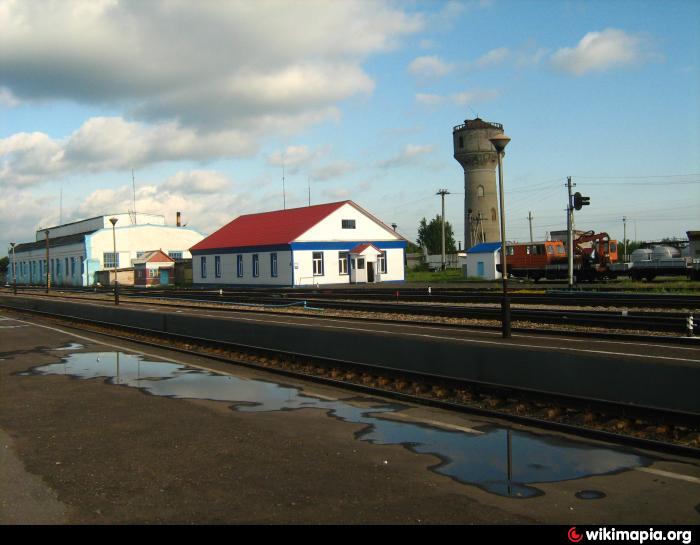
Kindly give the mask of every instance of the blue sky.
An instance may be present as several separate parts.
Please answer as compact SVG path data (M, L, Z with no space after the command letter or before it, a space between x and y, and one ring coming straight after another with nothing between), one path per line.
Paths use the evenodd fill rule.
M542 1L388 2L354 0L211 2L160 1L0 2L0 236L4 244L32 240L36 228L96 215L122 212L132 207L131 168L135 174L137 211L164 214L172 224L179 209L188 225L207 235L238 215L282 208L282 167L284 163L287 207L307 205L310 183L312 204L351 198L414 241L420 219L440 213L439 188L448 188L446 215L460 240L463 232L463 173L452 155L452 127L476 116L501 123L512 140L504 160L508 239L527 240L530 210L536 239L565 226L566 176L572 176L579 192L590 196L592 205L577 213L576 226L622 236L622 216L628 217L628 237L651 240L700 229L700 5L695 1Z

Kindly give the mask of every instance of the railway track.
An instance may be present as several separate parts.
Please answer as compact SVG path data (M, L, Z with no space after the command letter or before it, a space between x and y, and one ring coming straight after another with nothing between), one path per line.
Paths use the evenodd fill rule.
M416 304L400 301L358 301L338 300L332 297L318 298L319 292L306 294L310 297L301 298L282 292L263 295L259 292L173 291L125 290L120 292L120 296L126 298L143 298L185 305L189 303L207 303L226 304L243 308L247 306L269 309L297 306L319 310L350 311L371 314L381 314L440 317L470 320L501 320L501 308L483 306L440 303L436 304ZM688 318L692 313L641 311L616 311L563 309L539 309L511 308L511 314L513 321L607 329L664 332L682 335L688 333ZM86 290L61 290L57 293L92 293ZM29 290L29 293L43 294L43 290ZM521 299L513 298L512 303L522 303ZM349 297L345 293L329 295ZM99 293L110 295L109 291L103 290ZM500 296L492 300L500 303Z
M553 430L634 447L700 458L700 421L697 414L610 402L603 400L556 395L535 390L525 390L485 383L448 379L427 374L396 371L359 363L267 348L134 328L47 312L22 311L40 315L63 324L125 340L199 356L204 356L229 363L381 396L504 420L523 425Z

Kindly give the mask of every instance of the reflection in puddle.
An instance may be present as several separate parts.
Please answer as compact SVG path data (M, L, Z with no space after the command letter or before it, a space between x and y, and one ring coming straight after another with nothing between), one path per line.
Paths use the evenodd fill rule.
M65 351L76 350L80 350L84 348L84 346L78 343L71 343L67 345L59 348L55 348L49 350L51 351Z
M622 451L603 448L552 436L545 436L489 425L481 427L478 434L443 429L423 424L390 420L381 417L382 413L398 412L404 407L388 404L360 407L341 401L327 401L302 394L299 389L259 380L246 379L204 371L172 363L143 360L140 356L122 353L106 352L102 353L77 353L69 355L60 363L41 366L22 374L65 374L84 379L105 378L109 383L139 388L153 395L232 402L238 411L255 412L318 408L343 421L366 424L366 428L357 434L358 439L381 445L401 444L413 451L438 456L441 461L433 470L464 483L476 485L489 492L505 496L524 498L542 494L531 483L555 482L611 473L651 464L653 460Z

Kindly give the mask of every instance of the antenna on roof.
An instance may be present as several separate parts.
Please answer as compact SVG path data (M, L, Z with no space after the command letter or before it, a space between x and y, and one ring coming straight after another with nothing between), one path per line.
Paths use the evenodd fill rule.
M284 155L283 153L282 174L283 195L283 209L286 210L286 201L285 180L285 172Z
M62 186L61 184L60 191L60 197L59 216L59 225L62 225Z
M479 118L479 117L478 113L474 111L474 110L471 106L467 105L467 106L475 116L475 118Z
M132 182L133 204L133 209L132 224L136 225L137 221L136 217L135 198L135 184L134 171L132 167L131 171L132 175Z

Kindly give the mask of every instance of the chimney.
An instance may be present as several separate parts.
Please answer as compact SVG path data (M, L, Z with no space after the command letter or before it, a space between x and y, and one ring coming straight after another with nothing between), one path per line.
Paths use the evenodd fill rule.
M181 213L182 212L178 211L176 213L176 226L179 227L181 226Z

